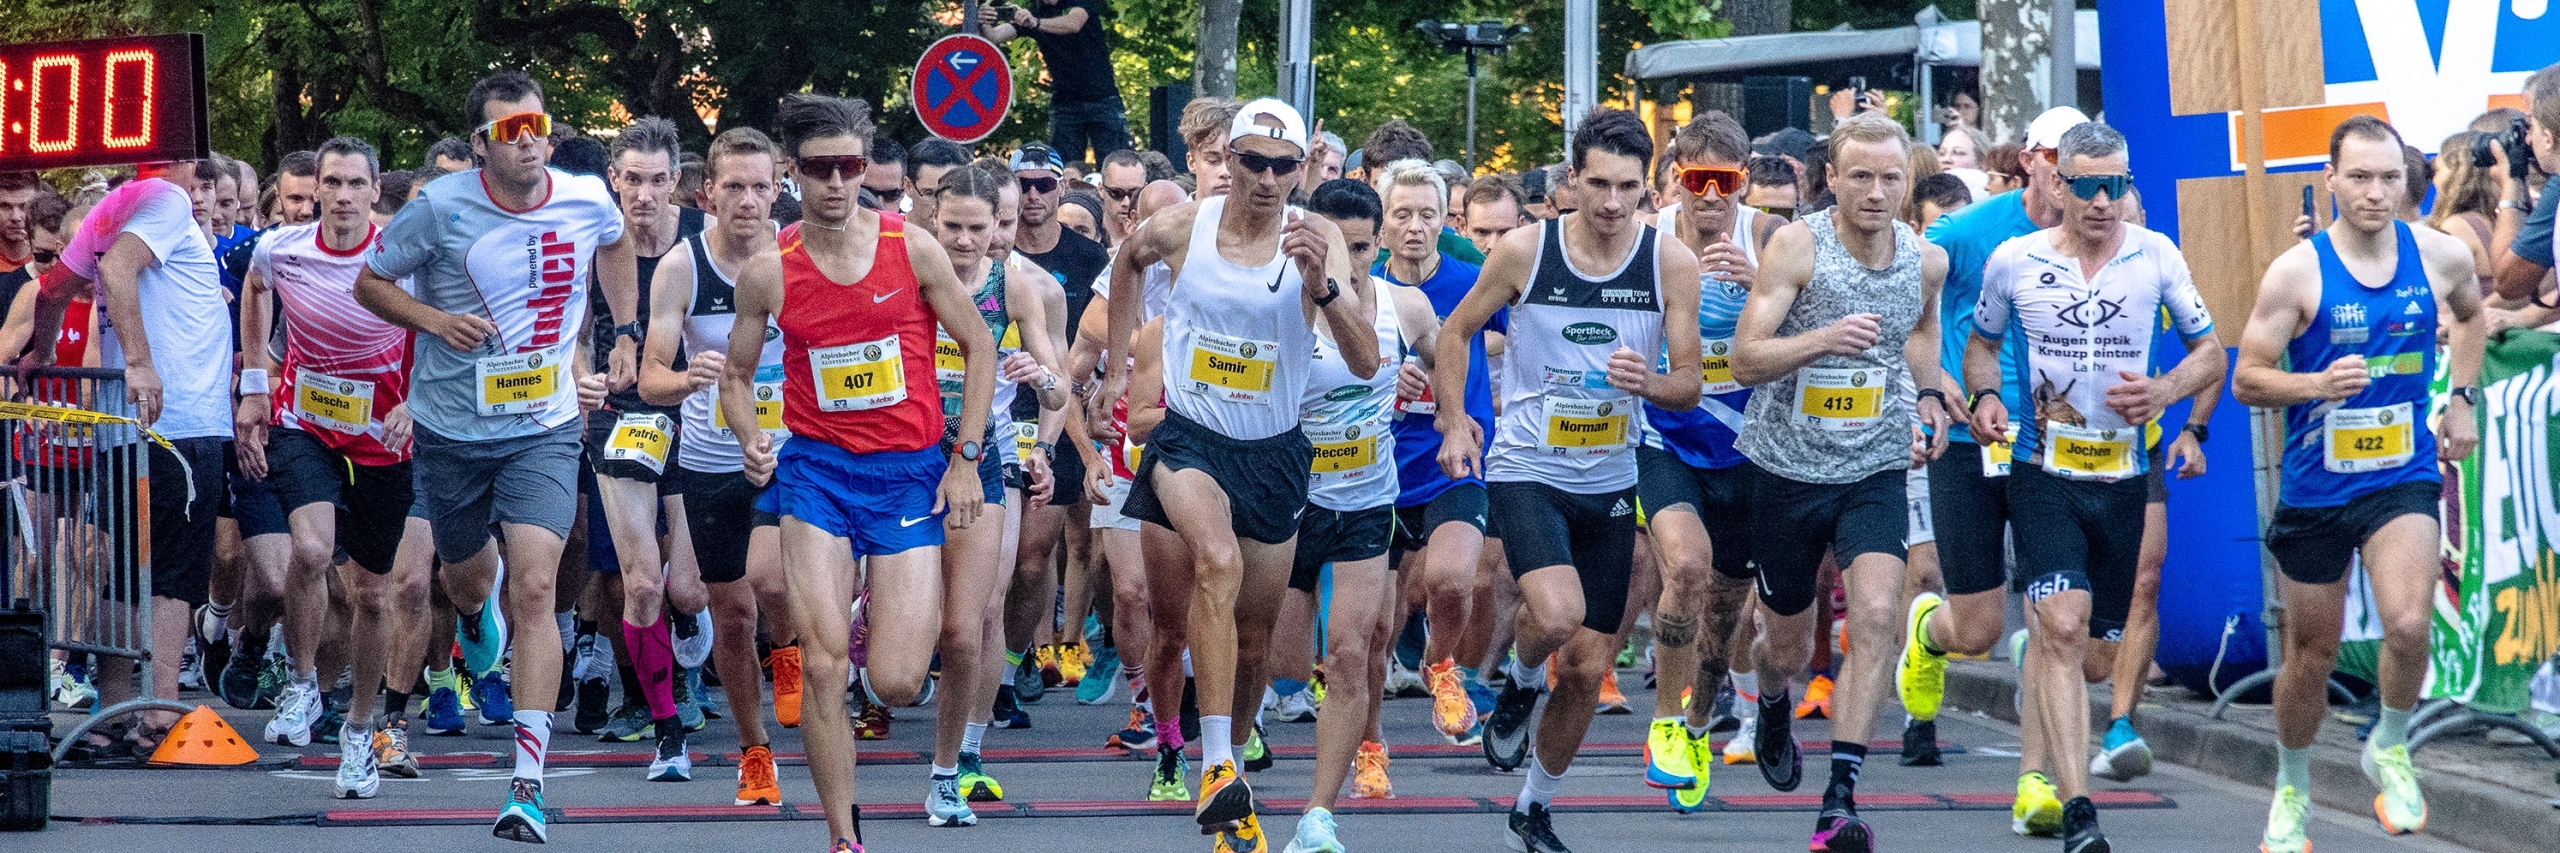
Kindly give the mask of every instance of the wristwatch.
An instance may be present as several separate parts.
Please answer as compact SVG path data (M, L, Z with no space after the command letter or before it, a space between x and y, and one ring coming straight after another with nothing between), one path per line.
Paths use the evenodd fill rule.
M2453 398L2459 399L2476 407L2480 404L2482 394L2477 386L2460 386L2448 389L2448 395Z
M1942 391L1934 388L1924 388L1917 391L1915 399L1922 399L1933 398L1937 400L1943 412L1951 410L1949 403Z
M1336 280L1329 276L1324 280L1328 289L1324 295L1314 298L1313 302L1319 309L1327 306L1341 296L1342 289Z
M982 445L976 441L965 441L960 444L957 452L961 459L971 462L979 462L983 455Z
M1040 452L1046 457L1055 457L1055 447L1053 443L1046 441L1036 441L1032 447Z
M635 322L621 325L614 327L612 331L617 344L619 338L626 337L632 338L636 342L645 342L645 328L640 324Z
M1978 408L1983 398L1987 396L1994 396L1999 392L1995 389L1977 390L1968 396L1968 408Z
M2192 435L2199 444L2209 442L2209 429L2205 424L2197 423L2188 423L2181 428L2181 432Z

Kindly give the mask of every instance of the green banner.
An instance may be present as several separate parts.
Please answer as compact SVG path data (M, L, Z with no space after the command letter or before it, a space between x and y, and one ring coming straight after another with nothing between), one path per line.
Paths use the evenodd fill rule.
M2500 332L2490 340L2480 379L2484 399L2478 411L2481 442L2477 451L2452 469L2461 500L2445 517L2445 528L2460 535L2447 537L2447 583L2439 583L2434 601L2429 696L2450 698L2487 713L2515 713L2527 707L2532 674L2560 645L2560 551L2555 551L2555 537L2560 537L2560 422L2560 334L2519 329Z

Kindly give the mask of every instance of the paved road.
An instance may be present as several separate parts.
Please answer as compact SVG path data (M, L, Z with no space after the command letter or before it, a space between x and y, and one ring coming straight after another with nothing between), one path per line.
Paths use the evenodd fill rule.
M42 836L0 836L0 851L175 850L267 851L428 850L521 850L488 836L485 817L441 825L439 809L488 813L503 794L505 729L476 727L467 737L419 739L424 754L448 756L420 780L385 780L381 797L360 803L330 800L327 768L294 769L294 752L271 746L257 768L211 770L75 769L58 771L52 799L56 816L122 820L57 823ZM864 827L873 850L1199 851L1210 847L1187 820L1187 805L1166 814L1143 802L1148 764L1099 749L1105 734L1123 723L1124 707L1078 707L1063 691L1030 708L1037 728L989 733L990 769L1007 787L1012 814L984 807L978 828L930 830L918 816L928 770L914 755L930 747L931 709L901 709L892 740L863 744L872 757L860 774L871 807ZM553 847L581 850L821 850L825 840L805 767L781 768L784 795L813 814L728 807L735 772L720 754L735 750L734 728L716 721L693 741L706 760L690 784L647 784L631 761L643 745L604 744L566 732L556 740L549 803L557 809L652 806L599 823L554 822ZM1557 831L1581 853L1652 850L1803 850L1825 765L1819 752L1807 757L1808 784L1793 798L1776 798L1751 767L1718 767L1711 789L1727 810L1690 816L1672 815L1640 780L1641 716L1612 716L1597 721L1591 742L1615 746L1587 753L1564 783ZM1889 851L2054 851L2058 841L2021 839L2009 832L2006 808L2015 773L2016 729L1983 717L1948 717L1940 737L1953 748L1941 768L1903 768L1881 749L1864 780L1861 801ZM1479 756L1447 748L1426 723L1427 700L1391 700L1386 707L1389 738L1403 750L1390 769L1398 799L1381 803L1345 800L1341 837L1354 850L1496 851L1504 849L1501 816L1520 779L1494 773ZM2268 793L2166 765L2133 785L2098 784L2127 805L2105 808L2101 819L2119 851L2253 851ZM2321 810L2312 832L2320 853L2459 850L2437 841L2382 836L2368 815ZM1314 726L1272 723L1269 740L1281 748L1278 766L1252 778L1258 796L1272 804L1304 797L1310 774ZM1284 813L1266 821L1276 853L1294 824ZM254 735L266 715L235 713L231 723ZM1827 738L1827 724L1809 721L1798 729L1807 741ZM776 750L797 753L797 731L784 731ZM314 745L307 755L328 760L335 750ZM1638 708L1650 707L1650 693L1631 691Z

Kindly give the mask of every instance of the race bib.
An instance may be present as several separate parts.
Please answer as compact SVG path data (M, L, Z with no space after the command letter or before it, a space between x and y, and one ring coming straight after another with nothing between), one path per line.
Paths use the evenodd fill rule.
M617 421L605 450L606 459L638 462L655 473L663 474L665 463L673 442L673 421L661 414L634 413L621 416Z
M295 374L294 412L300 421L351 435L361 435L367 432L371 416L375 383L341 378L298 367Z
M776 432L784 429L782 417L783 400L780 378L765 382L761 378L754 385L755 410L758 427L761 431ZM724 436L732 435L715 386L712 425Z
M1422 396L1414 400L1404 400L1400 396L1396 404L1396 409L1401 412L1413 414L1436 414L1436 400L1429 385L1426 381ZM1408 356L1404 362L1419 365L1415 357Z
M2013 443L2010 439L1980 444L1982 475L1987 478L2004 477L2011 473L2013 458ZM2014 436L2017 426L2012 422L2008 426L2006 434ZM1983 436L1976 435L1977 440Z
M2391 406L2334 410L2326 416L2323 429L2326 438L2325 469L2335 473L2361 473L2395 468L2405 464L2413 457L2415 420L2413 404L2404 402Z
M1804 424L1820 429L1845 432L1865 430L1876 425L1881 415L1883 395L1888 384L1889 371L1884 368L1833 369L1808 367L1798 370L1799 413Z
M2135 444L2142 431L2137 427L2110 429L2092 429L2048 421L2044 425L2045 446L2043 467L2048 473L2071 479L2112 481L2135 475L2136 471Z
M811 350L809 355L818 405L821 411L836 412L869 410L896 404L907 399L899 339L894 335L877 340Z
M1276 366L1277 343L1242 339L1204 331L1194 331L1192 339L1189 375L1192 391L1227 401L1263 405L1269 405Z
M1305 432L1314 449L1311 473L1322 479L1324 475L1361 471L1375 464L1378 458L1378 429L1356 425L1307 427Z
M1123 463L1133 475L1140 470L1143 453L1145 448L1143 444L1123 444Z
M1038 439L1038 426L1037 422L1017 421L1012 424L1017 448L1017 457L1027 456L1035 450Z
M965 358L960 345L943 330L937 329L934 357L936 379L946 394L958 394L965 381Z
M483 417L529 415L545 411L574 400L568 369L567 347L573 342L530 352L483 357L474 362L479 391L478 412Z
M1734 379L1731 366L1732 337L1709 339L1702 341L1702 393L1710 395L1733 393L1742 390L1744 386Z
M1633 404L1631 399L1621 398L1599 400L1549 397L1545 401L1546 427L1545 446L1550 454L1566 456L1602 456L1617 452L1625 447Z

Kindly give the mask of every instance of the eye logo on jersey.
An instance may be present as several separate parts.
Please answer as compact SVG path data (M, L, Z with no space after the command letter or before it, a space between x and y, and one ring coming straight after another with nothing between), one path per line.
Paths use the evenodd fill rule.
M1618 336L1616 330L1604 324L1589 322L1569 324L1560 330L1560 334L1565 340L1582 345L1595 345L1604 344L1616 340Z
M2122 299L2105 299L2087 298L2066 307L2059 312L2059 319L2066 324L2083 329L2102 327L2123 314ZM2050 279L2051 275L2047 273L2046 278Z
M778 327L768 325L764 331L764 339L766 343L770 343L778 339L779 335Z

